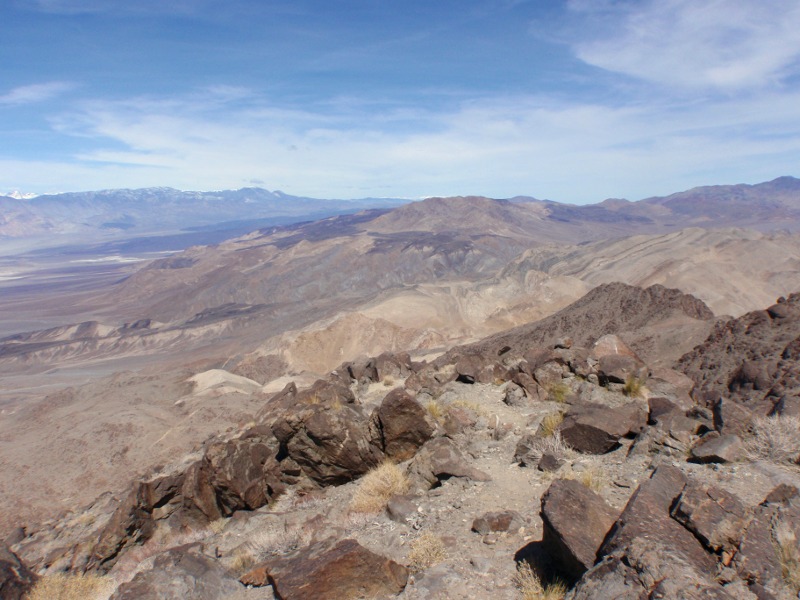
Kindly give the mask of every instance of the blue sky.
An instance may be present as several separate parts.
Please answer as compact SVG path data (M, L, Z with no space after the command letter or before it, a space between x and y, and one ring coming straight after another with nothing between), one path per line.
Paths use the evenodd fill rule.
M296 195L344 198L375 196L407 197L476 194L500 198L523 194L579 204L610 197L643 198L706 184L757 182L800 173L800 2L783 0L573 0L569 1L481 0L290 0L0 0L0 191L56 192L123 187L169 186L189 190L231 189L255 185Z

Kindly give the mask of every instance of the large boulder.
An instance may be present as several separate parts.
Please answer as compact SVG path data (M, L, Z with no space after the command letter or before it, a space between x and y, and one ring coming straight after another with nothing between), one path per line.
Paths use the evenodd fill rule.
M616 520L617 512L607 505L601 497L580 482L573 480L556 480L542 497L541 504L541 514L543 522L543 548L555 562L558 570L571 579L577 579L595 564L598 551L606 535Z
M429 440L420 450L408 466L408 474L417 488L427 490L443 480L453 477L467 478L476 481L488 481L492 478L486 473L472 466L452 440L443 437Z
M382 434L382 448L386 455L397 462L405 461L413 456L416 452L432 435L435 429L435 425L428 411L403 389L395 389L385 396L381 404L374 412L372 418Z
M18 557L4 546L0 546L0 597L4 600L22 600L34 586L38 578Z
M612 408L605 406L588 404L572 410L567 415L559 428L563 440L571 447L577 451L590 454L604 454L617 447L619 439L627 435L637 434L645 427L647 420L646 410L636 402L631 402L620 407Z
M339 541L325 540L308 546L288 556L269 560L241 577L240 581L246 585L255 586L272 585L277 596L283 600L338 600L344 598L375 598L398 594L405 588L408 578L408 570L403 566L389 559L376 554L366 549L352 538Z
M219 562L186 548L178 548L165 552L155 558L152 568L138 573L130 582L122 583L109 600L184 600L190 598L194 600L225 600L240 591L242 587Z
M365 414L361 405L334 403L298 405L293 411L288 411L273 424L272 430L280 445L279 459L287 457L293 460L310 479L321 485L338 485L355 479L381 463L385 456L381 449L382 439L380 432Z
M691 482L685 488L672 512L674 518L692 532L712 552L731 551L737 544L749 517L747 510L737 498L725 490L712 486L707 487Z

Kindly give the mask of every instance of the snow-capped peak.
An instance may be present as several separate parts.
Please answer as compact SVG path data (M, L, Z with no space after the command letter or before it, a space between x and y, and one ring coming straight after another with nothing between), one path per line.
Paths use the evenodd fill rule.
M19 200L25 200L33 198L39 194L31 193L23 193L18 190L15 190L1 195Z

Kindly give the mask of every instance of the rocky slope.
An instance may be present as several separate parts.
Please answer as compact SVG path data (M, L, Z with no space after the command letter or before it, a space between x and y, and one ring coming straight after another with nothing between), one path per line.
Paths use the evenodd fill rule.
M407 355L387 355L343 365L307 389L289 385L266 400L250 424L208 440L193 454L150 471L123 494L103 496L86 509L38 527L29 527L8 540L13 554L0 555L7 573L23 572L13 562L21 559L36 575L7 577L2 584L26 590L37 576L46 584L59 572L73 573L62 585L100 573L111 578L114 599L155 598L521 598L539 582L565 581L568 598L791 598L800 590L800 438L788 398L753 401L747 394L762 391L734 374L733 394L709 408L709 393L720 384L713 355L730 357L730 366L747 358L746 344L766 360L781 356L780 373L790 372L799 318L796 295L764 312L717 324L707 341L674 365L692 377L666 367L654 368L610 328L632 332L657 320L711 323L712 314L702 302L675 290L608 285L551 319L446 354L430 363L412 361ZM766 422L784 430L784 454L766 453L772 443L759 427ZM796 400L796 389L782 384L784 392Z

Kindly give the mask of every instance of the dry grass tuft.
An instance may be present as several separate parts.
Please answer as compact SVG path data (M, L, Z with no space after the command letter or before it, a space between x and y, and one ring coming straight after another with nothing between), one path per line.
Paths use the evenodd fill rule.
M63 574L41 576L25 600L107 600L115 590L116 585L113 579L109 577L90 574L73 575Z
M517 571L514 576L513 581L515 587L519 590L522 600L562 600L566 594L567 590L566 586L562 581L557 581L550 584L544 585L541 580L528 563L523 561L517 564Z
M549 400L559 403L564 403L569 395L571 390L569 386L562 382L550 384L547 389Z
M393 377L388 375L384 377L383 382L382 382L385 387L392 387L395 385L395 381Z
M577 453L564 442L559 431L556 431L547 437L536 437L532 446L530 453L536 461L540 460L544 454L550 454L561 460L570 460L576 457Z
M643 397L645 392L644 381L636 377L632 376L626 380L623 389L623 394L629 397L636 398Z
M410 551L408 556L409 564L409 568L414 572L419 572L441 562L447 558L447 552L442 540L438 537L431 533L425 533L413 541L410 545Z
M388 501L392 496L407 493L409 486L409 481L403 469L393 463L386 461L366 474L360 481L351 501L350 506L351 511L359 513L378 513L385 509Z
M752 460L764 459L777 464L800 464L800 417L775 415L770 417L758 417L753 420L753 435L745 440L745 447L748 457Z
M556 412L545 415L540 426L541 435L546 438L556 434L559 426L564 421L564 415L560 412Z
M773 529L773 538L777 555L780 562L784 582L792 594L797 595L800 591L800 551L794 530L785 520L778 520Z
M596 492L601 491L606 485L606 479L597 465L591 465L582 471L575 471L570 469L563 473L562 479L576 480Z
M445 419L445 415L444 411L439 403L435 400L431 400L426 404L426 408L429 413L438 423L442 423Z
M461 408L471 411L480 417L488 417L490 413L486 408L477 402L461 399L457 399L450 403L450 406L454 407Z

